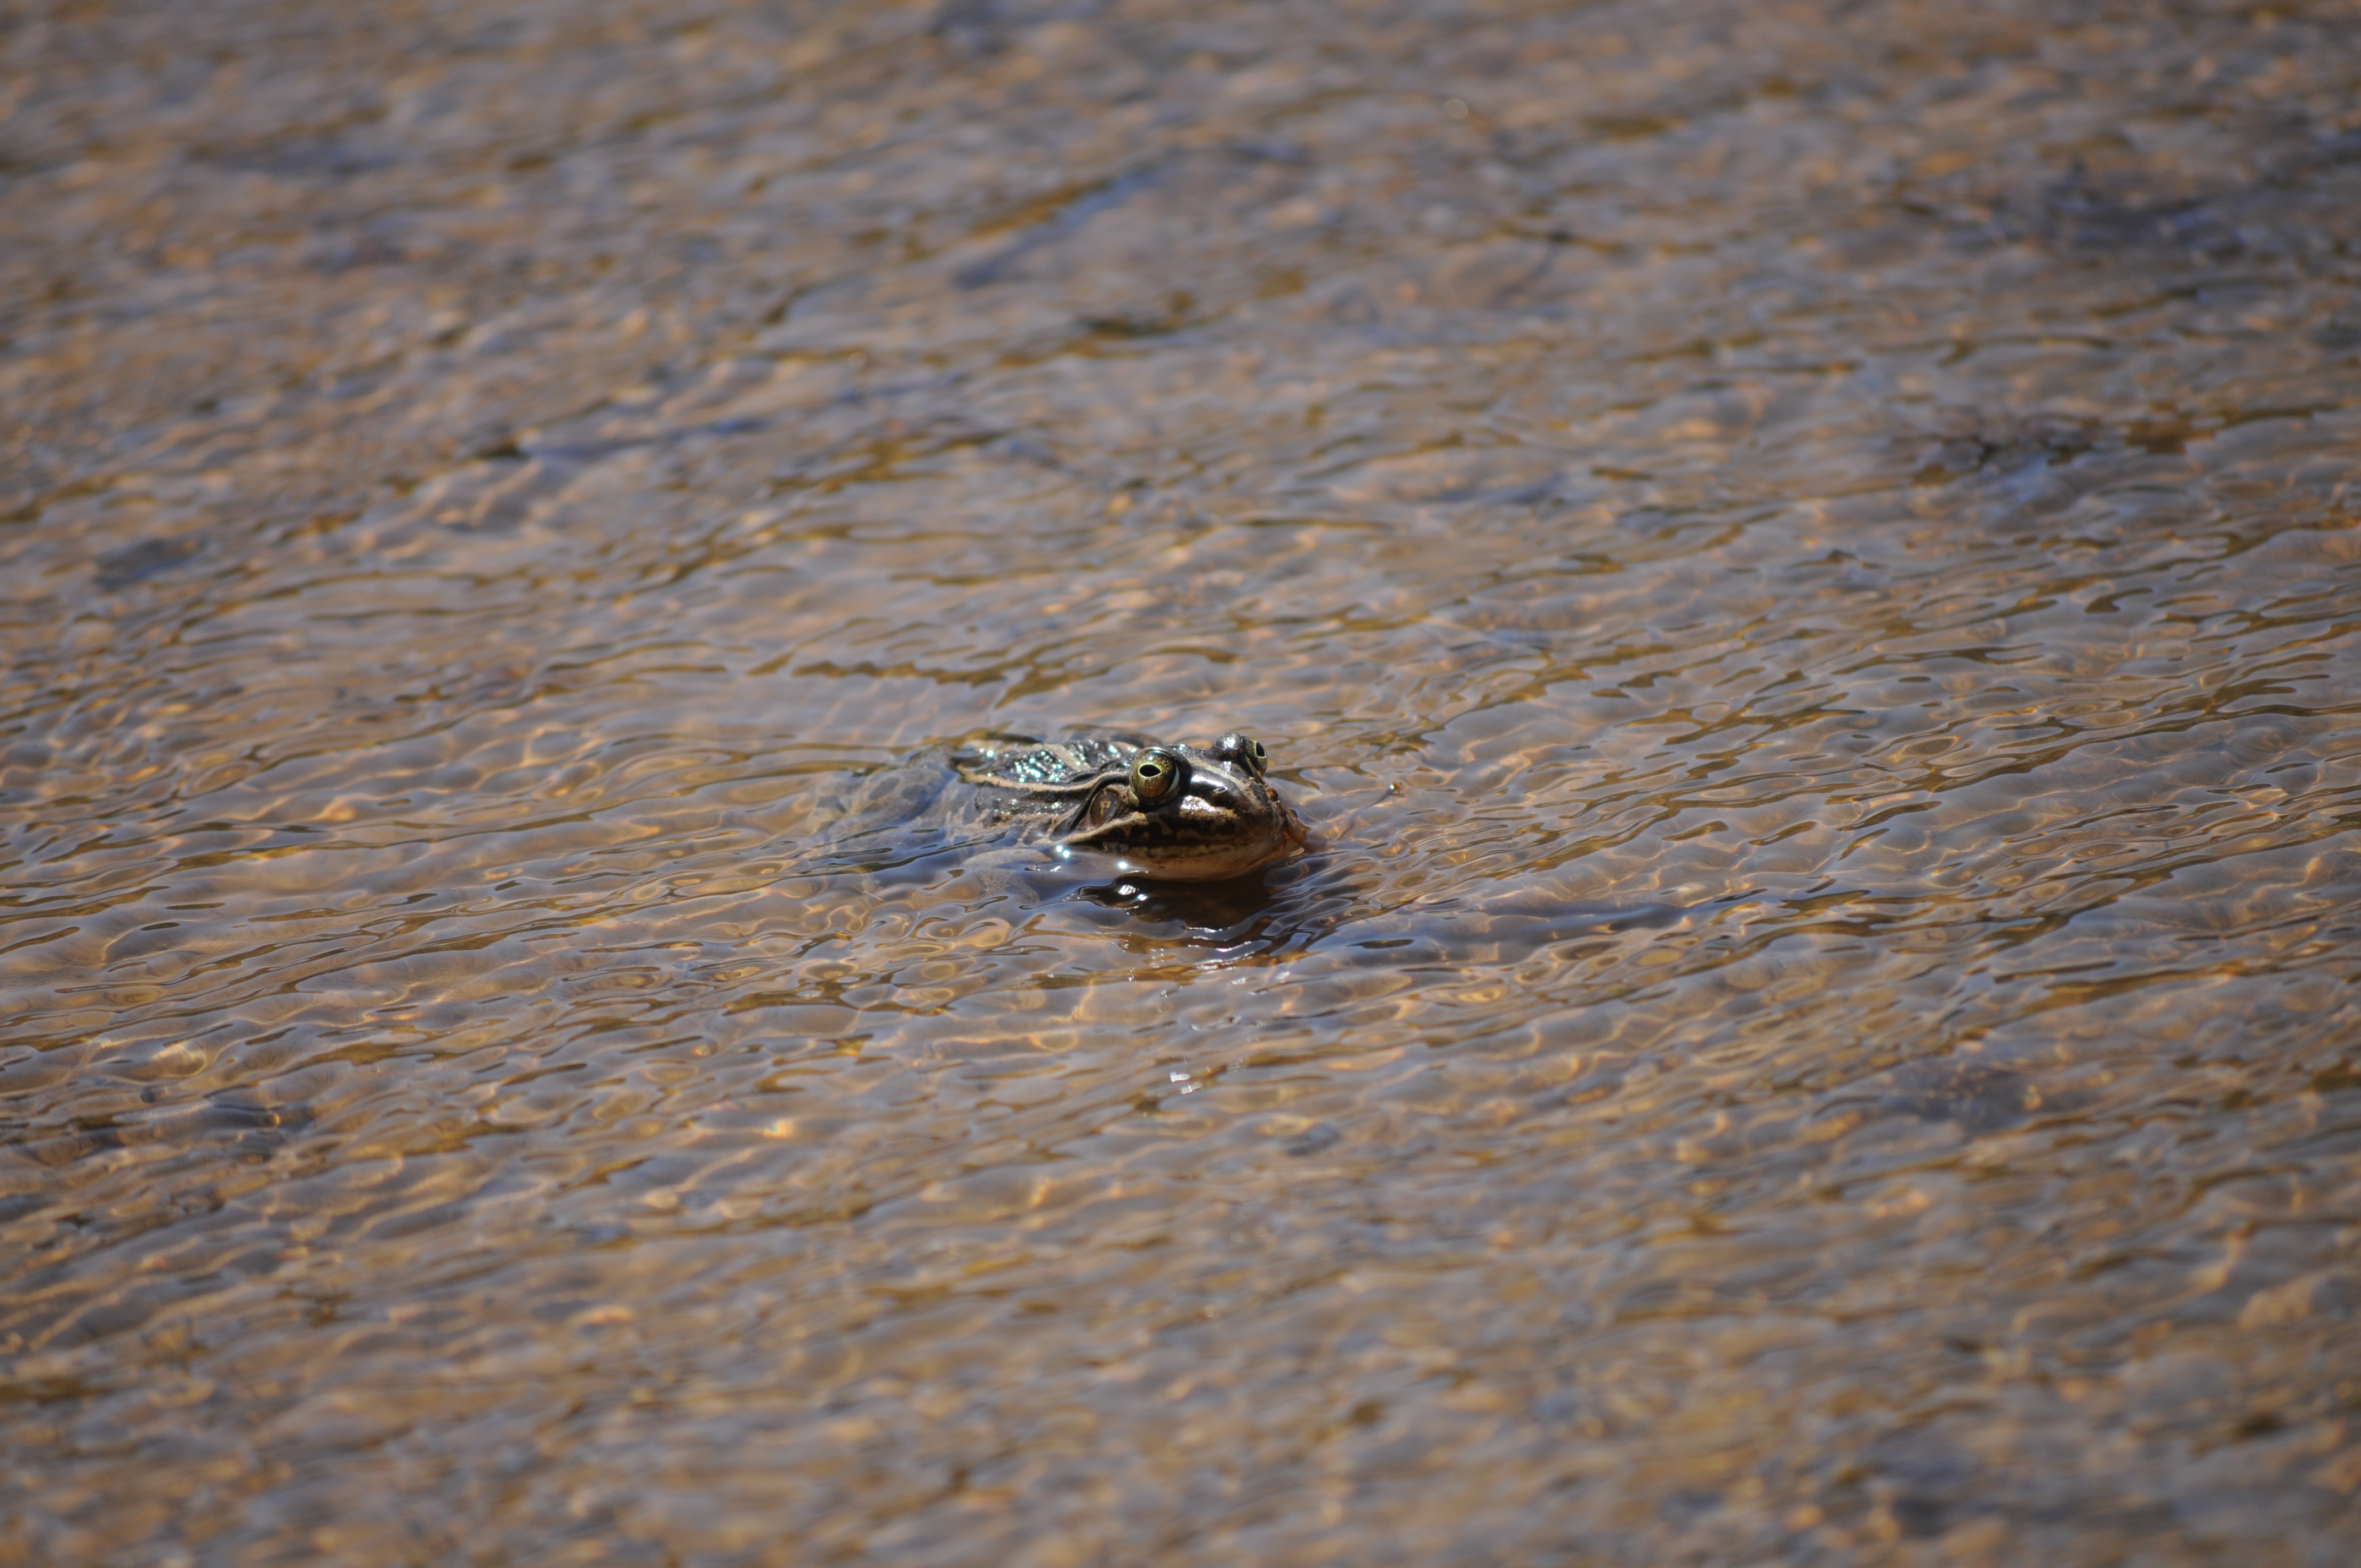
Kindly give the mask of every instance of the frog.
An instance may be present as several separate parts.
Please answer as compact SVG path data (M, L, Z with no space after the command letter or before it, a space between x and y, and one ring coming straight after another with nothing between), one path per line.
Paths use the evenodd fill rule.
M1131 730L1079 731L1053 740L1009 735L971 743L952 754L951 762L974 817L1061 861L1102 861L1114 872L1169 882L1208 882L1243 877L1298 855L1309 841L1304 825L1269 779L1270 757L1263 743L1238 730L1226 731L1207 745L1170 742Z

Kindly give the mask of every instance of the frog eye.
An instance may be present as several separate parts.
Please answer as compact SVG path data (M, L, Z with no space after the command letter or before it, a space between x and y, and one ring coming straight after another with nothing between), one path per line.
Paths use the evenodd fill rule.
M1137 752L1131 762L1129 782L1136 799L1143 806L1154 806L1172 796L1184 782L1186 764L1179 755L1160 748L1150 748Z
M1268 768L1268 753L1263 745L1240 732L1233 731L1224 734L1215 743L1212 752L1218 760L1245 766L1256 778L1263 777Z

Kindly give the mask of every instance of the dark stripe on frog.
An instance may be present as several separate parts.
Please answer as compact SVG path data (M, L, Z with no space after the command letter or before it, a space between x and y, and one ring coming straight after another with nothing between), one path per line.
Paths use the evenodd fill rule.
M1104 784L1119 780L1125 775L1120 769L1059 782L1028 781L994 773L962 770L961 776L968 783L1011 791L1052 797L1086 795Z

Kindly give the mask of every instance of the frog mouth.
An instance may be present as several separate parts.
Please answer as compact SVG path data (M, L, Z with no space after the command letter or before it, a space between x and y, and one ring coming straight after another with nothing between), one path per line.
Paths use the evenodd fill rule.
M1124 830L1144 825L1138 818L1125 818L1060 839L1061 846L1073 851L1108 856L1126 868L1167 880L1184 881L1219 880L1246 874L1301 849L1307 840L1303 829L1290 813L1237 832L1204 837L1174 837L1162 842L1126 837Z

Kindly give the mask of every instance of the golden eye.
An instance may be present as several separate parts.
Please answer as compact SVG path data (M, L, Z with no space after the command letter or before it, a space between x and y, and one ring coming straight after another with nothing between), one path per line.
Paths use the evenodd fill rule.
M1177 754L1160 748L1151 748L1136 752L1131 762L1129 783L1136 799L1143 806L1154 806L1169 798L1178 791L1184 780L1186 764Z
M1219 760L1243 766L1257 778L1264 776L1268 764L1268 752L1260 742L1251 740L1241 732L1231 731L1219 738L1213 748L1213 753Z

